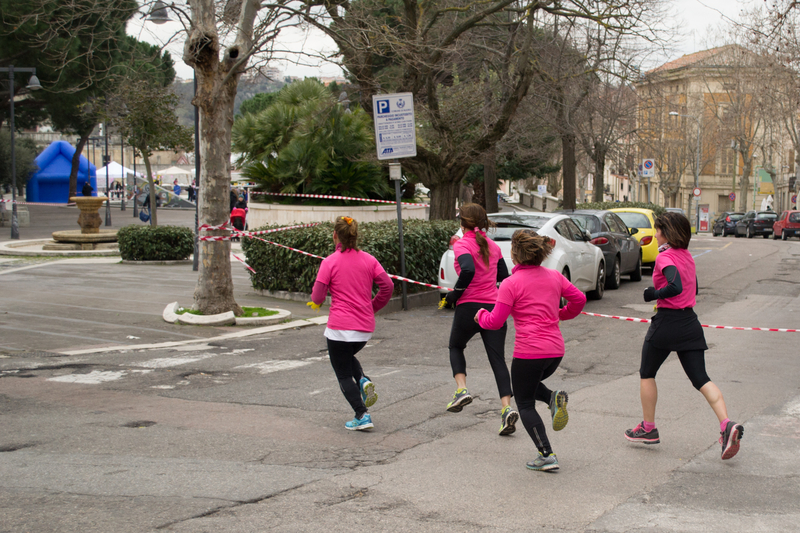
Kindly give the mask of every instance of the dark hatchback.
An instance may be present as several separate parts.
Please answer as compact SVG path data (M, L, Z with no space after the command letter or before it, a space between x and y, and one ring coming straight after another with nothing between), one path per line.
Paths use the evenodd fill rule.
M735 234L735 227L737 222L744 217L745 213L739 212L723 212L715 221L712 227L712 236L726 236Z
M641 247L638 241L632 234L637 232L636 227L630 230L616 213L603 210L564 210L559 212L569 215L581 228L587 230L591 236L590 242L600 248L603 253L607 270L605 289L618 289L621 282L621 276L629 274L632 281L638 281L642 280L641 265Z
M744 236L751 238L757 235L761 235L767 239L773 232L773 226L777 218L777 213L773 211L754 211L750 210L736 223L735 230L735 236L738 238Z

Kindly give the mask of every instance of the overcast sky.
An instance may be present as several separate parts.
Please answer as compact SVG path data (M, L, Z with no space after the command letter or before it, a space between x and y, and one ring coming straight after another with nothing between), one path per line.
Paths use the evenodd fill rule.
M713 31L724 22L726 17L737 21L742 9L751 5L764 4L761 0L668 0L674 5L675 21L683 30L685 34L676 45L675 52L664 58L664 61L674 60L682 55L706 49L713 44ZM128 33L142 40L163 46L167 40L182 28L175 22L159 25L148 22L143 25L143 19L137 16L128 25ZM334 51L335 47L332 42L319 31L308 34L296 33L281 36L283 48L295 50ZM298 76L336 76L342 74L340 68L330 64L321 64L310 66L298 64L299 58L290 59L282 63L273 65L287 75ZM193 70L182 62L182 43L176 41L166 46L173 56L178 77L191 80Z

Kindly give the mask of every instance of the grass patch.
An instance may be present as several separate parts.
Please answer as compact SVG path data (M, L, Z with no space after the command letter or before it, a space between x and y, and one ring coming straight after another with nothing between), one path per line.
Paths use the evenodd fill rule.
M243 313L242 317L264 317L276 315L280 312L259 307L242 307L244 313ZM176 314L180 315L184 314L203 315L200 311L180 307L176 310Z
M265 309L260 307L242 307L244 313L241 317L265 317L275 315L279 313L278 311Z

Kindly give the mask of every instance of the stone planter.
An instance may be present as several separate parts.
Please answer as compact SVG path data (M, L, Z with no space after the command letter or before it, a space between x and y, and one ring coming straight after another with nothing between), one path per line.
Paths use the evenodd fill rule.
M103 223L99 213L99 209L107 199L105 196L89 197L80 196L78 197L70 197L70 202L75 202L80 210L80 214L78 219L78 223L81 228L81 233L85 234L100 233L99 227Z
M397 214L397 209L395 205L385 204L376 204L372 206L304 206L250 202L247 217L248 227L252 229L268 225L283 225L300 224L316 222L332 222L339 216L347 215L353 217L360 223L387 220L396 220ZM404 219L422 219L427 220L429 216L429 207L402 206L402 215Z

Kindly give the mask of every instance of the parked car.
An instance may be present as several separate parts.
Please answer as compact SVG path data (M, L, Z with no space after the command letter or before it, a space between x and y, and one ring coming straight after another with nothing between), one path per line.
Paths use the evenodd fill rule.
M630 275L631 281L638 281L642 279L641 267L642 263L641 252L641 247L638 241L633 235L639 231L635 228L629 229L616 213L605 210L580 210L558 212L567 214L583 229L587 230L590 234L591 238L590 242L600 248L603 253L607 271L605 289L610 290L619 289L622 275Z
M773 225L777 219L777 213L770 211L756 211L752 210L747 212L740 220L736 222L735 229L735 236L738 238L744 236L751 238L757 235L762 235L766 240L773 232Z
M649 209L635 208L615 208L610 210L619 216L628 228L637 228L638 232L634 234L640 244L642 253L642 265L653 270L656 258L658 254L658 244L656 239L654 226L655 216L653 211Z
M602 251L596 246L590 243L591 237L566 215L554 213L530 212L516 212L514 213L495 213L487 215L498 227L489 229L487 236L499 245L509 273L513 267L511 255L511 239L515 231L522 229L533 229L540 235L549 237L555 242L554 249L542 265L560 272L566 277L580 290L586 293L588 298L598 300L603 297L605 285L605 264ZM450 288L454 287L458 277L455 270L455 261L453 245L463 235L461 229L451 237L449 249L441 257L438 281L439 286ZM448 291L440 290L443 295Z
M724 236L735 234L735 224L743 217L745 213L739 212L723 212L714 222L712 226L712 236Z
M498 203L506 203L510 201L510 196L504 192L502 191L498 191Z
M773 225L773 239L778 239L779 235L782 240L787 240L789 237L796 236L800 237L800 211L793 210L783 212Z
M674 212L684 215L682 216L686 216L686 215L685 211L681 208L672 207L668 207L666 208L665 208L667 212Z

